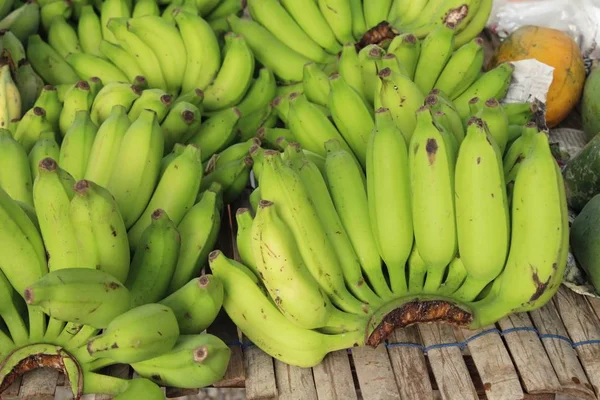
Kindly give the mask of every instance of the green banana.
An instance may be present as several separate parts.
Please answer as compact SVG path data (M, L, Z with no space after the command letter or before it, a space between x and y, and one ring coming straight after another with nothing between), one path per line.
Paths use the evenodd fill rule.
M64 0L58 0L43 5L39 12L42 26L45 32L48 31L53 19L61 16L67 19L71 18L73 11L73 2ZM21 41L24 42L24 38L20 38Z
M70 53L65 59L73 68L79 77L84 80L88 80L92 77L98 77L106 84L113 82L128 82L128 79L124 72L109 61L91 54L83 53Z
M15 81L20 97L21 106L20 115L24 114L33 107L42 90L44 83L42 79L33 69L30 63L25 59L21 59L18 63L18 67L15 73Z
M210 172L204 177L200 189L200 193L217 181L223 189L223 200L227 205L236 200L247 185L253 164L252 158L248 156L240 159L232 161Z
M371 44L360 50L358 54L362 75L363 86L362 91L365 99L370 105L374 104L377 86L379 68L378 63L382 58L385 51L377 45Z
M248 267L257 278L258 276L258 271L252 249L251 229L253 222L253 216L248 208L239 208L236 212L236 222L237 226L236 233L236 247L240 258L244 265Z
M267 68L263 67L258 70L258 76L252 83L242 100L237 106L242 116L247 116L269 105L275 96L277 85L273 72Z
M363 74L360 60L359 59L357 51L353 43L348 43L343 46L338 62L338 66L339 74L361 97L365 98L365 94L363 91L364 84L363 79Z
M133 82L138 76L142 76L143 72L134 56L118 45L102 39L98 45L102 56L106 58L125 74L129 82Z
M423 41L421 48L419 57L415 71L414 80L415 84L420 88L423 93L427 93L433 88L441 73L451 57L454 46L454 42L455 28L454 24L448 23L439 26L432 31Z
M390 53L395 54L398 60L405 68L407 77L412 80L414 80L418 62L420 57L421 49L422 44L416 36L410 33L399 35L392 40L387 50Z
M81 47L84 52L98 57L102 57L104 56L100 48L100 44L103 40L102 25L100 18L96 13L92 5L87 5L82 8L77 27L77 31Z
M53 18L48 31L48 42L64 59L71 53L77 53L82 51L77 34L74 27L69 24L63 16L58 16Z
M60 151L59 163L60 167L71 175L76 181L84 178L97 130L96 125L91 121L89 112L86 110L76 111L74 122L66 132Z
M16 37L14 33L9 30L4 30L0 32L2 44L4 49L8 52L13 63L18 63L27 57L25 49L21 41Z
M55 132L42 132L38 140L29 152L29 161L32 180L31 182L34 182L39 173L38 168L39 162L45 158L49 157L55 160L59 159L60 146L57 144ZM13 169L15 164L13 162ZM0 177L0 183L2 180Z
M54 131L50 123L47 119L45 110L39 107L34 107L25 114L19 123L14 133L14 138L20 143L26 151L30 151L33 146L43 132Z
M91 108L91 117L93 122L98 125L101 126L111 113L114 106L118 105L122 106L129 112L134 102L142 96L142 92L137 86L126 83L119 83L113 82L104 86L94 98Z
M202 162L208 160L213 154L217 153L232 143L235 138L236 132L234 128L242 115L236 107L232 107L217 112L203 122L200 128L187 142L195 145L202 149Z
M168 112L161 125L164 136L164 153L166 154L170 152L176 143L183 143L184 139L197 131L201 120L201 112L197 107L190 103L181 101L176 103Z
M322 14L316 1L312 0L281 0L282 5L304 32L315 42L320 46L332 54L336 54L341 50L341 46L323 14Z
M55 271L49 273L25 289L24 293L27 304L40 306L42 310L53 318L65 321L72 321L98 328L106 328L114 318L120 315L129 309L129 292L121 283L108 273L92 268L68 268Z
M46 114L46 118L51 125L53 133L59 133L59 120L62 109L62 103L59 99L57 89L50 85L45 85L42 90L34 105L34 109L36 107L42 108ZM60 140L62 138L56 138Z
M39 27L41 15L40 14L40 5L34 1L27 1L18 7L17 7L0 21L0 29L9 29L22 43L26 43L29 37L37 32Z
M263 142L271 149L276 149L277 147L276 142L278 138L283 137L289 142L297 141L289 129L285 128L260 128L257 132L257 137Z
M356 40L353 35L352 18L352 12L350 2L347 0L317 0L320 11L334 33L338 41L343 44L352 43Z
M173 96L160 89L149 89L142 91L141 96L133 102L128 114L131 121L135 121L143 110L150 110L156 113L158 122L162 123L173 103Z
M135 2L133 9L132 16L133 18L137 18L147 16L160 16L160 10L157 2L153 0L140 0Z
M363 35L371 26L367 25L366 18L363 8L362 0L349 0L351 10L352 22L352 31L354 38L361 39ZM382 20L386 19L384 17Z
M21 100L21 96L18 88L11 75L11 68L7 61L0 64L0 127L8 129L10 123L14 120L21 118L21 111L22 107Z
M371 28L374 27L380 23L387 20L392 4L392 0L372 0L367 2L363 2L364 16L367 28Z
M63 107L59 119L59 127L61 135L64 137L66 133L73 123L76 115L78 111L88 111L91 109L93 98L90 87L87 81L79 81L66 92L63 103Z
M17 305L14 303L20 299L4 274L0 270L0 316L6 325L15 346L22 346L28 343L29 339L29 335L26 324L20 314Z
M156 209L150 216L151 221L148 226L143 232L138 246L135 252L125 286L130 290L130 307L134 308L145 304L158 302L168 294L168 287L174 271L180 249L181 238L175 225L164 210Z
M0 129L0 187L13 199L24 203L31 206L33 205L32 180L32 175L26 150L18 141L13 138L11 132L5 129Z
M465 91L479 76L483 67L484 60L483 39L477 38L460 47L453 53L442 71L436 81L434 87L441 90L452 98L457 97Z
M504 154L508 140L508 130L509 122L503 108L495 98L486 100L478 116L480 118L485 122L491 136L498 147L501 155Z
M304 92L308 100L313 103L327 108L330 90L330 87L327 74L315 63L309 63L304 66L303 73L303 78Z
M109 26L109 21L120 18L131 18L131 10L126 1L120 0L106 0L101 3L100 12L100 16L102 32L102 37L109 42L117 44L118 38Z

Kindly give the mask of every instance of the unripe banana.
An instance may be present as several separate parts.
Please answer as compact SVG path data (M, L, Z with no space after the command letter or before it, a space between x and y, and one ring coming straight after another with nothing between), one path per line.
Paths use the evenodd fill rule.
M206 16L207 21L212 21L222 19L232 14L238 15L242 12L245 7L245 2L238 0L225 0L220 2Z
M408 73L403 65L399 61L395 54L391 53L387 53L378 61L379 71L385 68L389 68L393 71L401 74L408 77Z
M455 197L458 245L461 260L468 274L465 282L455 294L456 298L462 301L469 302L476 298L486 285L499 275L504 266L509 247L510 225L501 152L483 120L478 118L473 118L468 122L467 134L461 146L455 169Z
M296 241L302 258L306 266L313 276L335 304L342 309L353 313L360 314L366 305L362 304L351 295L346 288L341 267L316 211L308 196L307 192L297 174L289 167L285 165L276 151L265 151L265 160L260 179L261 191L261 197L274 202L281 218L289 227Z
M325 49L332 54L338 53L341 47L327 21L319 9L316 1L306 0L280 0L283 6L305 33L321 47Z
M162 400L164 397L163 389L148 379L140 378L135 378L130 380L126 380L127 384L127 389L114 397L113 400L126 400L133 399L156 400ZM87 383L89 380L88 375L86 374L84 378ZM87 393L99 393L93 390ZM85 382L83 386L87 385Z
M365 98L365 94L363 91L364 85L362 69L356 48L353 43L346 43L343 48L338 61L338 66L339 74L361 97Z
M77 112L82 110L89 111L92 105L93 99L88 82L84 81L79 81L66 92L64 99L63 106L59 120L59 127L61 135L64 137L66 133L73 123Z
M503 158L503 170L507 186L509 183L508 175L516 175L512 173L513 169L526 158L530 148L533 137L539 132L539 130L535 122L529 122L523 128L522 135L513 142L509 147Z
M169 111L161 124L161 126L165 139L164 155L170 152L176 143L183 143L185 138L191 134L194 134L200 124L201 118L201 113L199 109L191 103L185 102L177 102Z
M22 299L15 291L6 277L0 269L0 316L5 324L12 340L16 346L21 346L26 345L29 341L29 334L24 321L19 312L18 301Z
M439 127L434 124L430 112L427 108L423 107L417 111L417 125L409 146L409 167L411 179L411 201L415 243L419 253L427 266L427 278L423 291L427 293L433 293L441 284L446 266L455 257L457 250L457 245L454 203L454 163Z
M13 62L17 63L26 58L26 52L24 47L20 40L16 37L14 33L9 30L4 30L0 32L4 49L4 50L8 51Z
M217 38L207 22L196 13L192 13L186 12L180 9L173 10L173 17L181 34L187 55L185 68L185 72L182 83L182 92L187 93L197 88L204 89L212 82L220 68L221 62L221 54Z
M476 116L481 110L483 108L484 102L481 98L477 97L473 97L475 98L470 99L468 104L469 106L469 114L472 116ZM466 122L469 119L465 120L465 124L466 126Z
M363 8L362 0L349 0L351 10L352 22L352 31L354 38L361 39L363 35L368 29L371 26L368 26L365 20L365 16Z
M131 121L135 121L143 110L151 110L155 112L157 116L157 122L162 123L173 103L173 96L160 89L148 89L143 91L140 97L133 102L128 114Z
M128 79L124 72L109 61L93 55L85 53L70 53L65 59L73 68L79 77L84 80L88 80L92 77L99 77L103 82L107 84L111 82L128 82Z
M451 23L447 23L437 27L424 39L422 44L418 62L415 70L414 81L423 93L428 93L434 86L439 76L451 57L454 46L455 25Z
M369 136L375 125L371 112L369 108L363 99L340 75L335 74L329 79L330 87L331 87L328 104L334 121L341 134L352 149L357 158L363 167L366 166L367 145L369 140Z
M106 58L111 62L127 76L129 82L133 82L137 76L142 76L143 72L138 63L134 55L131 54L118 45L102 39L98 45L101 53L101 56Z
M92 265L90 268L69 268L51 272L25 289L25 298L28 304L39 306L47 314L53 318L64 321L71 321L99 328L106 328L113 319L129 309L129 292L117 279L109 274L95 269Z
M13 199L24 203L28 205L33 205L32 183L31 172L26 150L19 142L14 139L9 131L5 129L0 129L0 187Z
M102 3L100 10L100 16L102 32L102 37L109 42L117 44L118 40L115 36L114 32L109 28L108 23L111 19L126 18L131 18L131 10L128 6L127 2L122 0L107 0Z
M367 28L371 28L374 27L380 23L387 20L392 4L392 0L373 0L369 2L364 2L363 6L364 10L364 16Z
M391 114L388 109L383 108L377 110L375 115L376 127L371 134L367 150L366 180L370 221L374 240L390 276L391 289L397 296L405 293L407 289L405 266L413 247L413 222L411 216L411 205L408 152L406 143L400 131L395 124Z
M76 53L82 51L77 34L74 28L67 22L65 18L61 16L53 18L48 31L48 42L62 57L66 58L71 53Z
M198 12L200 15L204 16L210 13L220 2L219 0L197 0L195 1Z
M360 330L354 332L332 335L321 334L316 331L299 328L285 318L267 296L245 271L237 267L238 263L225 257L220 251L215 251L210 254L209 258L211 269L215 275L222 280L225 292L224 307L228 315L249 339L269 354L288 364L305 367L310 367L319 364L328 352L350 347L363 341L364 331ZM243 298L232 294L242 292L246 294Z
M5 58L0 64L0 128L8 129L11 121L21 118L21 97L18 89L12 78L10 66Z
M284 128L266 128L262 127L257 132L257 136L260 140L266 144L266 146L272 149L276 149L277 147L276 142L278 138L283 137L289 142L295 142L296 140L292 133L290 129Z
M242 262L246 266L258 277L258 270L252 250L252 239L251 232L253 221L253 216L248 208L239 208L236 212L236 221L237 225L236 238L236 247Z
M111 18L107 25L109 30L113 33L116 40L115 44L119 44L122 48L130 54L135 56L137 60L139 60L138 64L144 73L142 74L147 80L150 87L163 90L167 90L167 86L164 74L160 66L157 56L139 37L132 33L127 28L127 18Z
M92 5L86 5L81 9L81 14L78 21L77 30L82 50L86 53L100 57L104 57L100 49L100 44L103 40L102 25L100 18L96 13Z
M18 64L18 67L15 73L15 82L18 89L19 97L21 108L19 115L21 115L33 107L42 90L44 83L40 76L35 72L27 59L21 59ZM16 105L14 101L12 105Z
M237 199L248 183L253 164L252 157L248 156L240 159L232 161L208 173L203 179L200 191L203 191L216 181L223 189L223 200L226 204L230 204Z
M91 109L91 117L93 122L100 126L109 116L114 106L118 105L122 106L129 112L134 102L142 96L142 92L137 86L125 83L117 83L113 82L106 85L102 88L94 99Z
M302 80L302 74L303 66L311 60L289 48L266 29L256 22L249 19L241 19L233 14L226 18L234 32L243 36L256 58L261 64L270 69L284 82L298 82Z
M45 158L49 157L55 160L59 160L60 147L56 140L56 136L54 132L42 132L39 138L29 153L29 160L32 182L35 180L39 173L38 168L40 162Z
M352 22L352 15L350 3L348 0L317 0L320 11L334 33L338 41L343 44L352 43L356 40L353 35Z
M228 146L234 140L236 132L234 128L242 115L237 108L233 107L218 112L213 115L203 122L199 130L188 141L189 144L194 144L202 150L202 162L208 160L213 154L217 153Z
M152 215L156 209L163 209L175 225L179 224L186 213L194 204L202 178L201 150L194 145L188 145L185 150L168 165L159 182L148 204L136 223L128 230L129 244L132 249L137 248L143 233L150 224Z
M315 62L322 63L327 63L332 61L333 56L329 54L306 34L285 9L277 0L248 0L248 9L252 18L268 30L284 44L296 52L306 57Z
M472 98L477 97L484 99L494 98L500 100L505 96L512 79L512 73L514 69L514 65L509 63L503 63L493 69L488 71L483 74L459 96L453 99L453 101L460 116L464 120L468 117L469 111L469 107L468 103Z
M441 112L445 114L448 121L448 128L454 136L459 146L465 135L463 123L461 118L451 101L446 100L438 89L434 89L425 99L425 105L433 111L431 112Z
M261 109L262 108L269 105L275 96L277 86L274 74L270 69L263 67L258 70L258 77L253 82L241 102L237 106L243 117L246 116Z
M40 20L40 5L34 1L27 1L14 10L0 21L0 29L10 29L17 38L23 43L27 42L29 37L38 31Z
M460 257L457 257L451 261L447 268L448 270L447 275L443 283L437 292L441 296L449 296L455 293L458 288L464 283L467 276L467 271Z
M96 125L91 121L89 113L87 110L76 111L74 122L66 132L60 151L59 163L60 167L71 175L76 181L84 178L97 130Z
M224 294L222 282L215 276L208 274L192 279L182 287L164 299L160 303L172 309L176 316L181 334L185 335L196 334L200 333L209 327L214 321L222 307Z
M152 303L137 307L119 315L110 322L102 334L90 340L87 345L87 351L93 357L109 358L119 363L133 363L151 359L167 352L173 348L179 336L179 330L176 318L172 310L164 305Z
M373 105L378 82L378 70L379 72L378 62L383 56L385 52L381 47L372 44L365 47L359 51L358 55L362 73L363 87L362 92L366 101L371 105Z
M493 5L493 0L481 0L476 10L470 9L467 17L471 18L470 23L465 27L460 27L455 39L455 46L461 46L478 35L488 22Z
M132 261L129 274L125 283L130 292L131 308L150 303L156 303L167 295L167 290L175 269L180 248L181 238L175 225L164 210L157 209L151 214L149 226L144 230Z
M477 38L459 48L453 53L442 71L436 81L434 87L441 90L453 99L461 94L476 80L481 72L484 62L483 39Z
M478 116L480 118L485 122L490 134L498 146L501 155L504 154L508 140L508 119L503 109L498 100L492 98L487 100L486 100Z
M135 3L133 8L132 17L137 18L147 16L160 16L160 10L158 4L155 0L140 0Z
M176 98L173 105L175 105L180 102L187 102L195 106L201 111L203 110L202 104L204 99L204 93L200 88L196 88L188 92L183 93Z
M45 110L39 107L34 107L27 112L19 123L14 133L14 136L17 141L23 145L24 149L28 152L39 138L42 132L52 131L52 127L46 118Z
M522 102L518 102L516 103L506 103L502 104L503 109L507 116L510 125L524 125L531 121L534 115L538 110L538 106L536 103Z
M324 107L327 107L330 89L327 75L316 63L309 63L304 66L303 73L303 83L305 91L304 93L309 101Z
M52 131L57 134L60 132L59 127L59 120L62 109L62 102L59 100L57 88L46 84L42 90L33 107L38 107L44 109L46 114L46 118L52 127Z
M126 109L120 105L114 105L110 115L100 126L96 134L90 153L86 171L84 177L102 187L107 187L110 178L116 166L115 162L123 139L131 124L127 115Z
M182 388L194 388L207 386L222 379L226 372L230 357L231 351L227 344L215 336L206 333L197 335L181 335L174 347L168 352L155 358L131 365L137 373L152 380L163 386L170 386Z
M74 186L74 196L70 205L70 217L79 245L79 251L84 252L96 268L110 274L123 284L128 277L130 257L126 228L115 201L111 194L104 188L90 181L80 180Z
M206 265L208 254L213 249L218 237L218 233L221 221L221 210L219 207L221 192L217 186L213 185L209 189L202 193L200 200L189 210L179 224L177 228L181 236L181 246L174 273L169 286L169 292L173 293L181 288L194 277L198 276L203 266Z
M130 228L138 219L146 207L154 190L158 177L164 146L164 139L155 112L148 110L144 110L128 129L124 136L118 153L115 159L115 165L120 167L114 170L108 183L107 188L114 196L123 217L126 227ZM130 172L126 174L122 174L123 169Z
M379 94L375 96L380 98L374 102L379 104L383 107L389 109L397 125L408 143L410 142L417 123L415 113L424 103L425 97L417 85L405 76L386 68L379 72L380 86Z

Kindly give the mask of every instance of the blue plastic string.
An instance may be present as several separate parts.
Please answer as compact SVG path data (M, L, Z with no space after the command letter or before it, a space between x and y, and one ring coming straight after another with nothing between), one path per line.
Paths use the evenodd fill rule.
M424 346L420 344L407 342L389 343L384 343L386 348L404 347L413 348L417 348L426 353L431 350L445 348L457 347L462 350L466 348L469 343L486 335L495 333L501 336L505 336L512 333L519 332L534 332L541 340L548 339L560 340L569 344L574 349L581 346L588 345L600 345L600 340L597 339L574 342L566 336L554 334L543 334L533 327L515 327L500 331L499 329L493 328L480 332L461 342L435 344L428 346ZM243 350L256 346L250 342L235 341L228 344L231 346L240 346Z

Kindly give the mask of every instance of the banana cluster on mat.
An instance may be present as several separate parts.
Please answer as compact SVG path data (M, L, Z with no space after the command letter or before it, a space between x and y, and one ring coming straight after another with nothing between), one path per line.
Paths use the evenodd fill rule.
M310 61L316 63L326 70L335 64L336 56L346 46L373 44L387 44L395 35L410 33L421 39L446 24L456 35L454 46L459 46L468 42L478 35L485 26L492 8L492 0L455 1L451 0L289 0L248 0L247 6L251 19L241 18L234 14L226 18L232 30L243 35L260 63L272 69L283 82L301 82L303 66Z

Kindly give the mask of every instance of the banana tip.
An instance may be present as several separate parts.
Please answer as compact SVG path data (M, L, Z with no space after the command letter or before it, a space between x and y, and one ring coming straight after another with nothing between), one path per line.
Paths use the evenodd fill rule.
M467 126L476 125L481 128L483 128L484 124L483 120L480 118L476 117L472 117L468 120L467 125Z
M428 106L433 106L437 104L438 102L438 98L436 94L431 94L427 96L425 100L425 104Z
M249 212L249 209L247 208L239 208L236 212L236 216L242 215L243 214Z
M39 168L45 171L54 171L58 168L58 164L57 163L54 159L50 157L47 157L42 160L41 160L39 164Z
M34 300L35 302L34 290L31 288L26 288L24 292L24 298L27 304L33 304Z
M389 111L389 108L383 107L378 108L375 112L377 114L385 113Z
M211 252L210 251L208 258L209 262L211 262L213 261L221 255L223 253L219 250L215 250Z
M79 194L82 195L86 194L90 187L90 185L89 181L85 180L80 180L75 183L74 187L74 191Z
M299 92L294 92L289 95L289 100L292 101L293 101L301 96L301 93Z
M167 105L167 106L171 104L173 100L173 96L169 94L165 94L160 97L161 102L165 105Z
M39 107L34 107L33 112L36 116L40 116L41 117L46 115L46 112L43 108Z
M206 346L202 346L194 350L194 361L198 363L202 362L207 358L209 354L208 349Z
M411 44L416 44L417 42L417 37L413 34L408 34L404 36L403 41L408 43Z
M485 106L490 107L499 107L500 105L500 104L497 99L493 98L491 98L487 100L486 99Z
M81 90L86 90L86 91L90 90L90 87L88 82L83 80L81 80L76 83L76 87Z
M385 78L390 76L392 72L391 68L387 67L383 69L378 74L380 78Z
M259 208L262 209L267 208L273 205L274 203L272 201L266 200L260 200L258 206L259 204Z
M199 278L198 285L198 286L202 288L207 287L210 283L210 277L207 275L203 275Z
M157 220L164 216L167 213L162 209L157 209L152 212L151 217L153 220Z
M474 104L478 103L480 99L478 98L480 97L474 97L469 100L469 104Z

